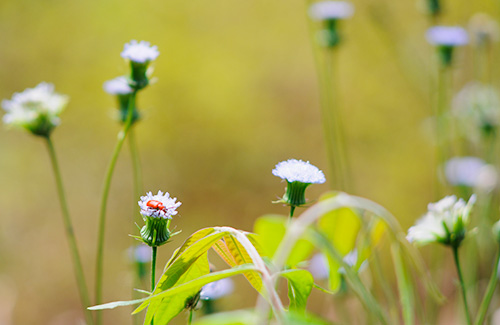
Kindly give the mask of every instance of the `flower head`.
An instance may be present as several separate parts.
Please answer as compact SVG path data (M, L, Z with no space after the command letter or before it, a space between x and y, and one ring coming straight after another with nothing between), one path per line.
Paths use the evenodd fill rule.
M152 192L148 192L145 196L141 196L141 200L137 202L141 209L140 213L145 217L171 219L171 216L177 215L178 211L176 209L183 203L179 202L176 202L177 198L171 198L168 192L163 193L162 191L158 191L157 195L153 195Z
M435 26L429 28L426 33L426 37L429 43L439 46L448 46L453 47L466 45L468 42L468 35L466 31L462 27L456 26Z
M133 92L133 90L130 86L126 77L120 76L105 82L103 85L104 90L109 94L114 95L125 95L129 94Z
M477 46L485 46L489 45L494 42L497 42L500 38L500 28L497 22L492 18L486 14L482 13L478 13L471 17L468 27L471 33L471 38L472 42Z
M325 177L322 171L308 162L305 162L301 160L289 159L289 160L278 163L273 171L272 170L273 175L277 176L287 181L287 185L285 194L282 199L274 203L284 203L291 206L291 217L295 208L306 203L305 192L306 188L311 184L320 184L326 181Z
M475 157L456 157L447 161L445 167L445 174L447 179L450 184L455 185L461 185L471 187L475 187L477 184L481 170L486 164L482 159Z
M60 122L59 115L66 105L68 101L68 97L54 92L54 88L53 84L42 82L33 88L29 88L20 93L15 93L10 100L2 100L2 106L7 113L3 117L3 123L20 126L28 130L34 134L42 136L48 136L51 132Z
M309 12L312 19L318 20L341 19L349 18L353 15L354 11L354 6L350 2L344 1L320 1L322 2L317 2L311 5Z
M124 49L121 54L122 57L131 61L138 63L144 63L155 60L159 56L159 52L156 46L151 46L149 42L143 41L138 42L135 40L133 40L129 43L125 44Z
M407 237L408 241L423 245L434 242L438 242L447 245L458 247L465 237L466 229L471 211L476 198L473 194L467 203L462 199L457 200L456 196L448 196L436 203L430 203L428 206L428 212L409 229Z
M200 295L200 299L205 300L216 300L223 297L231 294L234 289L234 285L233 281L229 278L225 278L209 283L202 288Z
M479 82L470 82L456 95L453 101L453 112L461 124L460 130L462 130L465 136L472 140L476 140L483 135L488 135L497 129L500 122L500 97L496 89L491 86L483 84Z
M323 172L313 165L308 162L305 162L301 160L289 159L289 160L280 162L276 166L274 170L273 168L272 174L281 178L289 182L299 182L307 184L311 184L315 183L320 184L325 182L326 180Z

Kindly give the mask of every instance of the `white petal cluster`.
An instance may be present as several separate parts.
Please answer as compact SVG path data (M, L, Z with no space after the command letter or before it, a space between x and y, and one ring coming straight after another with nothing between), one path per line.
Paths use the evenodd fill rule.
M430 203L428 206L428 212L409 229L407 237L408 241L423 245L429 243L438 242L448 244L452 234L459 235L465 232L465 227L468 223L471 211L476 198L473 194L467 203L462 199L457 200L456 196L448 196L436 203Z
M461 27L457 26L435 26L429 28L426 33L426 37L429 43L440 46L462 46L467 44L469 40L466 30Z
M225 278L209 283L202 288L200 295L200 299L207 300L215 300L231 294L234 289L234 285L233 281L229 278Z
M148 192L145 196L141 196L141 200L137 202L141 210L140 212L142 216L149 217L158 218L171 219L171 216L177 215L178 211L175 210L183 203L179 202L176 202L177 198L171 198L168 192L163 193L162 191L158 191L157 195L153 195L152 192ZM162 203L164 207L163 209L150 207L146 204L151 200L154 200Z
M462 88L458 94L453 98L453 113L459 120L461 124L460 128L465 134L463 135L471 139L471 135L478 137L478 129L486 129L498 127L500 123L500 96L494 87L477 82L470 82Z
M350 18L354 13L354 6L350 2L344 1L322 1L321 2L317 2L311 5L309 12L312 19L318 20L339 19L343 19Z
M133 89L129 86L128 79L125 77L121 76L105 82L103 85L104 90L109 94L114 95L125 95L129 94L133 92Z
M272 170L272 174L281 178L291 183L294 182L299 182L307 184L320 184L326 181L325 177L322 171L315 166L307 162L300 160L292 159L288 159L290 160L280 162L276 165L275 169Z
M121 54L124 59L128 59L131 61L138 63L146 63L154 60L159 56L159 52L156 46L151 46L149 42L143 41L138 42L135 40L133 40L129 43L125 44L124 49Z
M7 112L3 117L4 123L9 124L22 126L26 127L38 122L42 117L54 126L60 123L59 115L67 104L68 100L68 96L57 94L54 90L54 85L49 83L42 82L33 88L29 88L20 93L15 93L10 100L2 100L2 108Z

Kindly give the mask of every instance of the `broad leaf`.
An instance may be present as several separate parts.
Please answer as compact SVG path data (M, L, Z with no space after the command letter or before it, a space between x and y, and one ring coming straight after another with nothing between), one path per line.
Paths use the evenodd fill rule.
M290 301L290 309L296 310L301 312L305 311L308 298L311 292L314 282L313 277L309 271L298 269L292 269L281 272L280 275L288 280L289 286L288 296Z
M246 310L238 310L234 311L218 313L203 317L195 321L193 325L253 325L257 323L258 319L257 315L254 312Z
M273 257L279 245L285 234L288 221L288 217L277 215L266 215L257 219L254 225L254 232L258 235L254 238L259 242L265 257ZM313 244L305 237L298 240L291 252L286 263L288 266L293 267L307 259L314 248Z

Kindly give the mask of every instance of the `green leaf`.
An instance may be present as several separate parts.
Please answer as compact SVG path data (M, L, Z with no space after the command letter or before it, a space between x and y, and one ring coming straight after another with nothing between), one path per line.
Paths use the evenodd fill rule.
M292 310L285 314L285 323L288 325L329 325L332 323L310 314L303 313L299 313Z
M285 234L288 221L288 217L277 215L266 215L257 219L254 225L254 232L258 235L254 238L259 242L265 257L273 257ZM297 242L289 255L287 262L286 261L287 266L293 267L306 260L307 260L314 248L314 245L303 235Z
M254 312L246 310L236 310L238 311L223 312L214 314L200 318L194 322L194 325L253 325L257 323L258 319L257 315Z
M291 270L286 270L280 273L280 275L288 280L289 286L288 296L290 301L290 305L289 308L297 311L304 312L306 308L307 301L312 289L314 282L313 277L309 271L298 269L289 269Z
M183 292L195 289L199 290L206 284L225 278L251 271L258 272L257 268L253 265L243 265L217 272L213 272L190 281L171 288L146 298L128 301L120 301L108 303L87 308L90 310L95 310L112 309L123 306L128 306L157 299L162 299L176 295Z
M212 245L218 240L223 237L226 233L222 232L216 232L213 228L209 228L197 232L187 239L185 243L181 247L177 253L170 261L165 271L156 286L153 295L156 295L174 286L178 282L181 277L201 255L205 254ZM146 321L156 310L158 304L151 302L152 304L151 308L152 312L148 311ZM136 313L142 310L148 306L150 302L144 302L133 312ZM201 237L202 233L205 237Z
M152 301L149 306L147 311L145 324L150 324L149 320L154 318L155 323L160 324L166 324L177 315L185 309L186 302L199 293L199 289L194 288L178 294L174 297L169 297ZM208 260L208 255L206 252L195 261L192 265L179 279L176 284L176 286L190 281L210 273L210 270Z

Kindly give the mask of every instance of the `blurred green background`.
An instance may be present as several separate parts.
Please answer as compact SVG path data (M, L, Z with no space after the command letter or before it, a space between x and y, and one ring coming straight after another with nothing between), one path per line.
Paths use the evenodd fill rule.
M159 268L190 233L205 226L226 225L250 231L256 217L268 213L288 213L286 208L270 204L284 191L284 184L270 173L276 163L289 158L304 159L327 171L321 125L317 85L304 0L199 1L122 1L4 0L0 2L0 98L10 98L13 93L45 81L54 83L58 92L69 95L71 100L53 137L57 149L88 282L92 293L97 220L103 178L119 128L114 99L102 90L102 82L127 72L128 67L120 56L124 44L132 39L151 41L161 53L154 65L157 82L140 94L138 104L144 118L136 127L146 191L166 190L183 203L173 223L183 233L159 250ZM405 229L426 210L426 204L431 201L433 150L425 120L431 115L429 85L434 53L423 37L429 23L417 1L357 0L355 17L341 24L346 42L341 46L338 78L341 109L345 124L356 193L380 203L396 215ZM26 132L0 128L0 324L76 324L81 312L48 156L43 142ZM127 250L134 242L127 234L137 233L131 212L138 199L133 196L130 154L125 145L114 176L108 208L104 301L124 300L130 298L131 276ZM500 7L497 2L479 0L461 3L446 1L443 22L465 26L474 12L486 12L498 19ZM466 48L459 50L454 84L457 90L471 79L471 50ZM237 289L244 292L224 301L226 310L251 306L256 302L249 286L241 279ZM129 308L105 311L105 324L130 324ZM309 188L308 197L313 200L329 188L325 184ZM186 316L182 313L175 322L183 324Z

